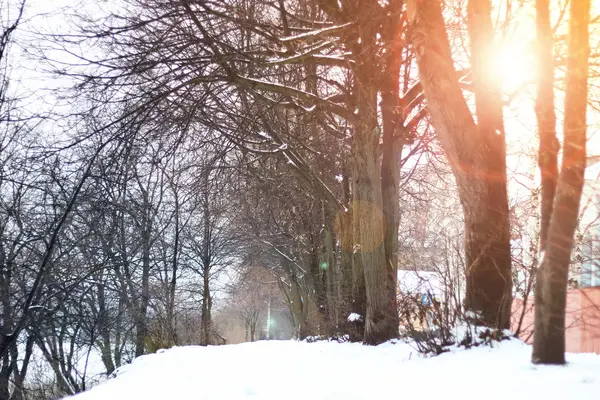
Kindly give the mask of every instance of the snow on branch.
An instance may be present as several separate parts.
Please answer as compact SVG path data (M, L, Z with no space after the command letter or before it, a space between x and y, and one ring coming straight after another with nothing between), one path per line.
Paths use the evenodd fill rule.
M318 107L320 106L349 121L355 121L356 115L344 107L321 98L311 93L279 84L237 75L234 80L236 83L257 89L281 94L286 96L299 98L305 101L311 102Z
M333 42L327 41L317 46L311 47L300 53L292 55L288 57L280 58L273 58L268 60L265 64L267 66L294 64L303 64L307 59L319 65L344 67L348 67L353 61L347 59L342 56L331 55L315 54L322 50L326 49L332 46Z
M324 28L303 33L297 35L280 38L279 41L283 43L301 40L309 38L313 38L325 35L329 35L333 33L338 32L355 24L352 21L347 23L343 24Z

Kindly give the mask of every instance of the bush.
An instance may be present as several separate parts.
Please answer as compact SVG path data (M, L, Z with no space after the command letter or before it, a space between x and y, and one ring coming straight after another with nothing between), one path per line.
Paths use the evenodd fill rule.
M402 296L399 300L399 313L402 327L401 336L411 342L421 354L430 355L438 355L451 350L454 347L462 347L469 348L484 345L493 345L493 343L508 339L513 336L510 332L493 329L477 324L478 316L471 313L464 314L459 307L452 307L446 303L441 302L428 293L431 300L430 304L424 304L420 296Z

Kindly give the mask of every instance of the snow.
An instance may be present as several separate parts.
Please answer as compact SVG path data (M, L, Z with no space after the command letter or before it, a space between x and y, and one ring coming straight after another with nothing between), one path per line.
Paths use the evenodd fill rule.
M131 365L119 369L116 376L84 393L74 397L74 400L164 399L185 400L189 399L222 400L305 400L401 398L438 399L453 398L494 400L568 399L587 400L597 399L600 392L600 356L592 354L568 354L568 366L535 366L530 363L531 347L517 340L512 339L498 343L494 347L482 346L468 350L457 349L439 356L426 358L419 355L410 344L389 342L375 347L369 347L354 343L279 341L267 341L215 347L178 347L136 359Z
M353 22L349 22L344 24L333 26L302 33L297 35L280 38L280 42L289 42L304 39L311 38L337 31L353 25Z
M360 321L362 318L362 316L360 314L356 313L350 313L350 314L347 319L350 322Z

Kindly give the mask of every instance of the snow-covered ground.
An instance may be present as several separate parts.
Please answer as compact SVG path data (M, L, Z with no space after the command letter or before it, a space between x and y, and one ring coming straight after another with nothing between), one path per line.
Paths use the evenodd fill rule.
M562 367L533 366L530 362L530 347L516 340L510 340L496 344L494 348L480 347L468 350L461 349L435 357L423 358L409 345L404 343L388 343L375 347L367 347L359 344L323 342L309 343L290 341L268 341L216 347L180 347L141 357L118 371L115 377L72 399L79 400L135 399L212 400L286 400L421 399L500 399L505 400L560 399L595 400L600 398L600 356L592 354L568 354L569 365Z

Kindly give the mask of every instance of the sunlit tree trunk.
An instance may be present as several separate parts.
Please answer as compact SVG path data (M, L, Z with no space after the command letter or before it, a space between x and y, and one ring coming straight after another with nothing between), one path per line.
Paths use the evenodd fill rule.
M501 106L498 102L498 91L486 81L481 51L488 44L490 32L481 24L488 20L489 3L485 1L470 2L469 9L472 18L482 17L484 21L477 23L472 19L470 29L473 39L473 83L475 87L479 126L475 122L462 93L454 66L439 0L413 2L411 11L414 27L412 38L421 81L434 127L455 176L465 221L465 241L467 289L465 303L466 309L479 313L479 322L492 327L508 328L510 320L511 289L512 285L509 234L508 203L506 189L505 148Z
M554 99L554 67L553 44L553 33L550 21L550 0L536 0L536 16L538 59L536 103L535 108L537 121L539 141L538 162L541 174L541 214L540 237L540 248L545 250L553 206L558 174L558 166L557 159L560 145L556 136L556 117Z
M475 198L479 201L463 202L466 226L465 233L466 241L467 281L465 303L466 310L480 311L484 324L500 328L509 328L512 283L511 268L509 210L507 190L506 151L501 92L501 82L493 73L490 63L494 55L494 41L491 0L469 0L467 10L467 19L471 49L471 73L475 99L479 145L484 157L478 160L477 171L482 191Z
M587 122L586 118L588 86L589 28L590 0L570 1L570 11L564 121L564 146L561 170L558 179L552 214L550 219L546 245L537 279L535 291L535 320L532 362L544 364L565 364L565 310L569 268L574 241L573 237L578 221L580 201L583 188L586 159L586 140Z
M381 172L382 206L385 222L385 238L384 243L387 269L388 273L387 283L389 287L388 291L393 294L393 308L397 310L397 299L395 295L397 285L398 263L398 234L400 218L400 174L402 150L406 141L407 136L403 124L404 118L400 104L400 70L404 45L403 31L405 27L404 20L400 16L402 1L394 0L389 3L392 12L382 36L383 40L387 43L384 71L381 84L381 106L383 135ZM400 325L397 311L394 316L396 326Z

